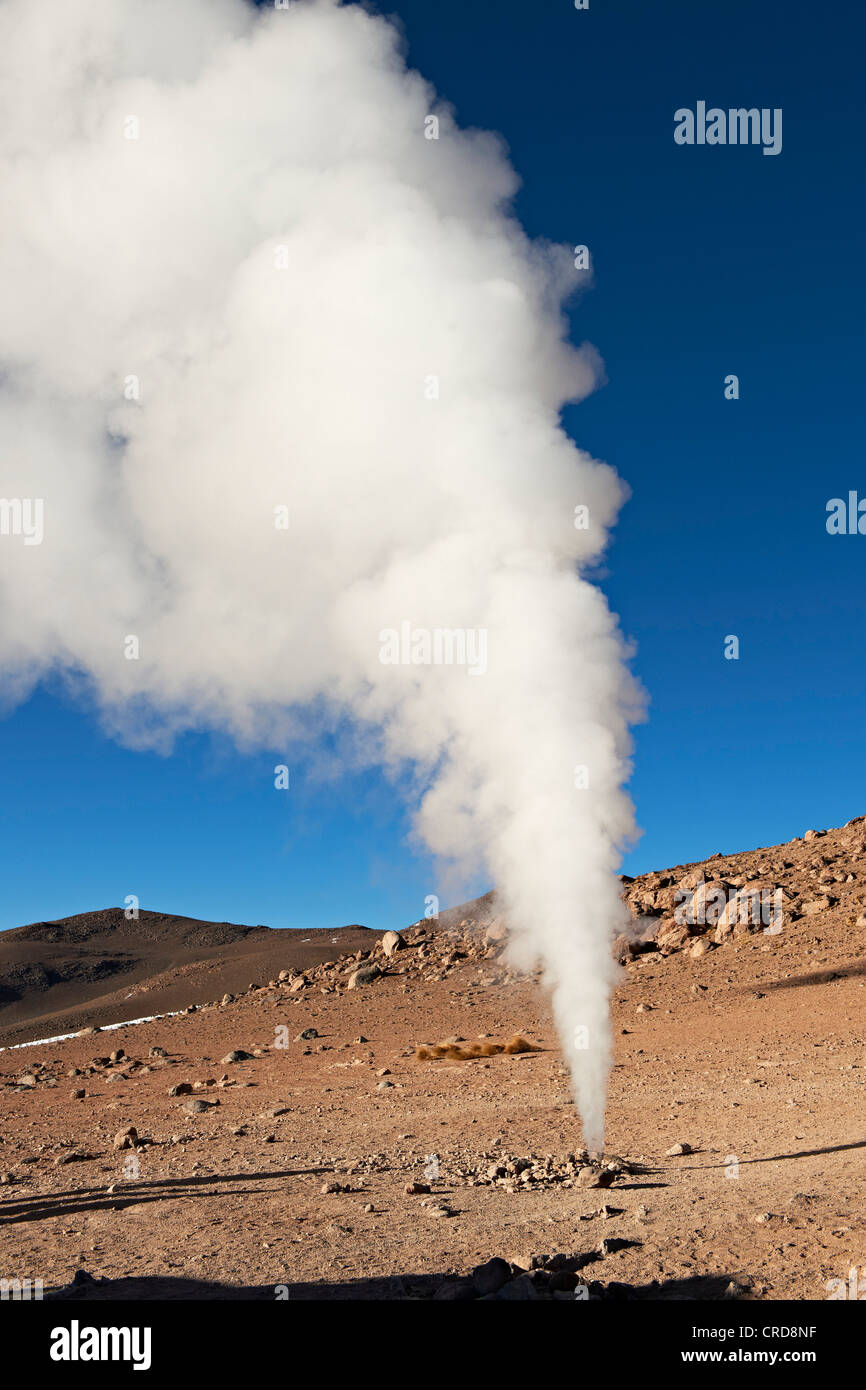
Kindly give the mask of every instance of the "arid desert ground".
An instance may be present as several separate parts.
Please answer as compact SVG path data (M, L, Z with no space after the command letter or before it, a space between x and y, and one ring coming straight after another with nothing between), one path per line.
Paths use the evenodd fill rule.
M615 1046L604 1156L594 1162L582 1151L580 1128L542 983L510 970L495 905L489 897L402 932L400 945L357 927L301 943L305 933L274 933L249 948L269 973L263 979L229 932L229 965L216 945L202 964L180 950L175 972L163 932L153 985L137 970L131 1017L171 1003L188 1011L129 1027L0 1052L0 1199L4 1276L43 1280L45 1290L69 1297L452 1298L652 1298L829 1299L866 1256L866 817L840 829L623 882L634 926L615 948L622 964L612 1006ZM0 1043L13 1043L64 1017L91 1030L124 1003L112 978L112 995L65 993L61 1008L24 993L0 1012ZM676 904L702 881L732 899L742 890L781 889L781 931L759 922L678 923ZM451 1055L418 1061L415 1047L459 1040ZM539 1050L492 1052L518 1034Z

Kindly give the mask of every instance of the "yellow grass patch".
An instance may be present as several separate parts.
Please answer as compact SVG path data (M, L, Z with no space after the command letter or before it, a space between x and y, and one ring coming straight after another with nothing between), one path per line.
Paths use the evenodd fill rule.
M435 1045L422 1044L416 1047L415 1052L416 1060L423 1061L446 1059L461 1061L502 1054L513 1055L523 1053L543 1051L541 1047L532 1043L521 1034L514 1034L505 1044L487 1040L464 1044L452 1043L443 1043Z

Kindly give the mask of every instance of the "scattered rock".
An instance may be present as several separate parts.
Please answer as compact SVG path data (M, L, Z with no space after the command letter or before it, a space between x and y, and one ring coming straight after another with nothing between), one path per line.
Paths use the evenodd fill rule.
M379 966L373 964L361 967L353 972L348 981L347 988L352 989L372 983L381 976L382 972Z
M589 1165L580 1168L577 1177L578 1184L582 1187L595 1188L606 1188L612 1185L618 1175L614 1170L607 1168L597 1168Z
M467 1279L462 1279L449 1282L439 1287L433 1295L435 1301L474 1301L477 1296L471 1280Z
M472 1271L471 1280L476 1293L480 1297L497 1293L511 1278L511 1269L507 1262L499 1257L493 1257L485 1263L478 1266Z
M803 903L801 910L804 916L811 916L829 909L837 901L829 895L823 895L815 899Z
M620 964L628 964L632 959L634 955L633 943L630 940L624 933L620 933L613 942L612 951L615 960Z
M691 934L688 927L684 924L677 923L673 918L660 925L655 937L656 944L660 950L666 953L681 949L690 938Z
M541 1295L532 1278L528 1273L524 1273L506 1283L497 1293L487 1296L499 1301L536 1301L540 1299Z
M603 1257L623 1249L629 1248L640 1243L625 1238L617 1237L603 1238L599 1245L599 1252Z

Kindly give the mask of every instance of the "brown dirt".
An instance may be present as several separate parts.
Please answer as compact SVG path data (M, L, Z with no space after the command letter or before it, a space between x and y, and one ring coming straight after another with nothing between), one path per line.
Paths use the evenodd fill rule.
M265 927L213 922L142 910L138 919L128 920L120 907L49 921L0 932L0 1045L15 1044L133 1018L170 1012L229 993L240 993L252 982L267 981L285 968L303 969L369 945L377 936L358 924L330 930L287 931Z
M449 918L448 930L414 935L372 984L345 988L356 959L316 973L296 995L283 985L171 1019L0 1055L0 1165L15 1181L1 1190L4 1276L42 1278L48 1288L68 1285L77 1269L137 1284L105 1286L145 1296L273 1296L285 1284L291 1297L420 1297L496 1254L527 1267L531 1256L559 1252L587 1256L587 1278L656 1296L718 1297L733 1279L749 1298L826 1299L828 1282L866 1268L866 928L856 925L864 892L862 822L818 839L706 862L707 874L770 878L790 888L793 903L778 936L742 929L696 959L679 947L659 951L648 939L624 970L612 1004L617 1058L609 1093L607 1149L628 1162L605 1191L579 1185L580 1133L544 992L536 978L514 976L501 961L498 940ZM464 1060L415 1060L418 1043L503 1041L520 1032L545 1050ZM202 1086L193 1094L220 1105L195 1115L167 1090L181 1081ZM532 1178L486 1176L492 1164L536 1156ZM829 871L836 903L810 916L801 911ZM114 1150L113 1136L131 1124L144 1142L135 1150ZM120 1046L130 1058L69 1077ZM23 1067L35 1068L36 1086L14 1088ZM234 1047L256 1054L247 1061L220 1062ZM660 891L648 875L625 891ZM288 1028L289 1047L277 1047L279 1026ZM664 1156L679 1141L694 1152ZM411 1181L433 1190L406 1193ZM693 865L669 874L679 882ZM293 1040L311 1027L317 1038Z

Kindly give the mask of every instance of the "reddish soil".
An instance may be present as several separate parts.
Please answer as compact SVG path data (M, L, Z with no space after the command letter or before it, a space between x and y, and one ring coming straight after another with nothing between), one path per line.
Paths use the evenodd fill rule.
M102 1286L142 1296L274 1296L281 1285L291 1297L424 1297L442 1290L494 1255L528 1267L532 1255L580 1255L586 1281L623 1295L825 1299L852 1268L866 1272L866 928L858 924L866 892L862 821L813 840L706 861L705 874L787 886L787 911L778 935L750 926L727 933L697 925L675 946L667 904L647 901L654 914L634 924L641 951L625 965L612 1005L617 1056L609 1092L607 1152L627 1160L606 1190L580 1186L579 1126L543 989L536 977L515 977L502 961L495 918L481 929L451 917L438 933L407 933L408 949L370 955L386 972L369 984L345 987L358 959L307 971L305 984L264 987L179 1017L0 1054L0 1167L13 1181L2 1188L3 1274L65 1287L82 1267L95 1277L138 1282ZM544 1050L461 1062L415 1060L414 1045L455 1036L504 1040L520 1031ZM663 893L695 865L626 884L630 897ZM184 1081L198 1087L191 1096L220 1104L194 1115L168 1089ZM132 1125L138 1147L115 1151L112 1137ZM509 1170L508 1159L534 1159L528 1180ZM255 1054L245 1061L222 1062L232 1048ZM21 1068L30 1068L36 1084L19 1086ZM71 1296L99 1295L99 1287L81 1285ZM665 1157L678 1141L693 1152ZM104 1059L117 1047L129 1054L113 1063ZM432 1190L408 1193L412 1181ZM710 944L695 956L696 937Z

